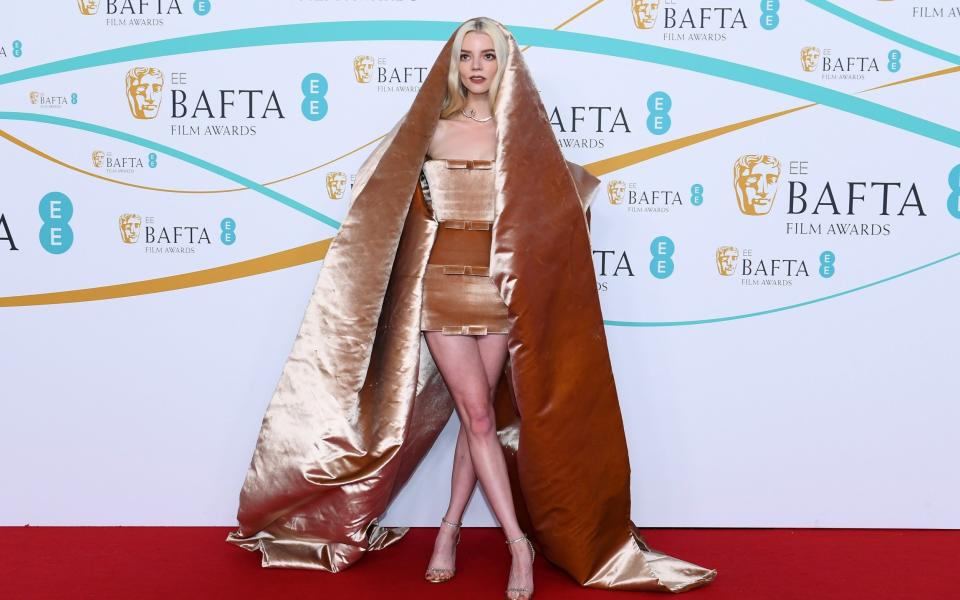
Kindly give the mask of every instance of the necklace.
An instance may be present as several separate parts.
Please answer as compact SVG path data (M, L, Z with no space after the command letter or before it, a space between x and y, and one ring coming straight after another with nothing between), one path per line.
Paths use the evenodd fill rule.
M470 114L466 113L463 109L460 110L461 114L468 118L480 123L486 122L493 118L493 114L483 119L479 119L475 117L476 113L476 109L471 109Z

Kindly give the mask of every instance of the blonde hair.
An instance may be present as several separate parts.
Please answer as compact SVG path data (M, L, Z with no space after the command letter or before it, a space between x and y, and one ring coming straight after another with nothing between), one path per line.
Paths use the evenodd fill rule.
M466 104L467 91L460 80L459 65L463 39L467 33L474 31L488 34L492 41L497 60L497 71L492 80L489 92L489 101L491 113L494 111L501 79L506 67L506 61L509 50L508 42L505 36L496 23L486 17L478 17L465 22L456 31L451 49L451 57L447 80L447 91L441 109L440 118L446 118L463 108Z

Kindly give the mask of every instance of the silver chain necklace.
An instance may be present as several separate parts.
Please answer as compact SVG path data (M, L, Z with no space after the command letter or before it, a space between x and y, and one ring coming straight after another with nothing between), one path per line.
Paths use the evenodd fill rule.
M486 122L493 118L493 114L483 119L479 119L475 117L476 113L476 109L471 109L470 114L468 114L461 108L461 114L468 118L480 123Z

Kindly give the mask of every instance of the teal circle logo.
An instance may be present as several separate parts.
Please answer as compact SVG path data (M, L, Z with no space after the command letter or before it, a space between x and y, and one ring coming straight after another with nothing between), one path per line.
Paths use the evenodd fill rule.
M236 240L236 222L231 218L227 217L221 220L220 225L221 232L220 239L224 245L232 245Z
M948 175L948 184L951 192L948 196L947 203L947 207L949 214L955 218L960 219L960 164L953 167Z
M661 91L652 93L648 98L647 103L649 114L647 121L647 127L650 132L656 135L661 135L665 133L670 129L671 123L669 112L672 106L672 101L669 95Z
M40 217L43 222L39 234L39 240L43 249L52 254L61 254L69 250L74 240L74 235L69 223L73 215L73 205L69 197L60 192L50 192L43 197L38 205Z
M826 250L821 253L819 257L820 266L819 269L819 274L824 278L831 278L835 273L835 266L836 256L832 251Z
M703 187L700 183L696 183L691 186L691 192L690 203L694 206L700 206L703 202Z
M328 111L328 104L324 96L328 91L328 83L325 77L318 73L311 73L304 78L301 85L301 89L304 95L304 98L301 104L302 113L309 121L318 121L324 118Z
M194 0L193 5L193 9L196 14L200 16L204 16L208 14L212 8L212 0Z
M653 276L659 279L664 279L672 275L674 268L672 257L675 251L675 244L668 236L657 236L651 243L650 247L652 258L650 265L650 271Z
M20 58L22 55L22 42L19 40L14 40L12 43L12 55L16 58Z
M894 49L889 51L887 56L888 60L887 67L890 72L896 72L900 70L901 66L900 60L902 56L900 50Z
M779 17L778 12L780 8L780 4L779 0L761 0L760 4L761 12L759 21L762 28L766 30L774 30L779 24Z

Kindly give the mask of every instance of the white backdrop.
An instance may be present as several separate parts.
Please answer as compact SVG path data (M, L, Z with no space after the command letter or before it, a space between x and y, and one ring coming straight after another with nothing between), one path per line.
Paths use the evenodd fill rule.
M651 29L636 27L629 0L608 0L588 9L586 0L523 3L489 0L482 11L515 30L567 158L590 167L605 182L594 201L592 233L597 278L631 454L634 520L641 526L960 528L955 347L960 211L960 117L957 107L960 14L946 2L684 2L662 3ZM329 238L350 200L327 193L327 174L341 171L349 179L379 137L403 114L450 31L478 10L476 3L436 0L147 2L133 10L105 0L88 16L72 1L46 0L8 6L0 26L0 447L5 473L0 515L2 525L228 525L234 523L238 494L265 410L322 262L268 256ZM386 524L435 525L445 506L457 423L456 416L385 517ZM751 154L775 157L780 165L764 179L773 204L765 216L739 210L734 162ZM136 119L128 106L124 76L134 67L155 67L165 75L156 118ZM301 107L303 78L315 72L327 82L326 113L310 119ZM651 131L648 98L657 91L669 96L669 128ZM53 191L70 198L69 234L41 200ZM470 525L494 524L479 492L465 516ZM137 239L123 241L118 220L133 213L142 224ZM359 83L352 65L356 56L373 56L371 81ZM191 115L204 92L213 113L177 118L177 92ZM663 235L674 248L668 265L652 255L651 243ZM720 273L718 248L737 248L730 275ZM806 185L807 211L791 210L791 191ZM802 70L801 48L817 47L816 69ZM260 258L237 279L223 274L232 264ZM235 222L235 241L220 237L225 217ZM812 214L828 183L839 214L824 199ZM824 251L833 253L833 271L820 271ZM249 119L246 97L235 90L257 90ZM237 128L241 135L209 133L210 126ZM221 89L234 99L220 119ZM172 239L176 227L201 242ZM330 23L330 29L295 29L306 23ZM265 108L272 92L283 117ZM381 28L373 20L417 21ZM777 17L761 26L763 5Z

